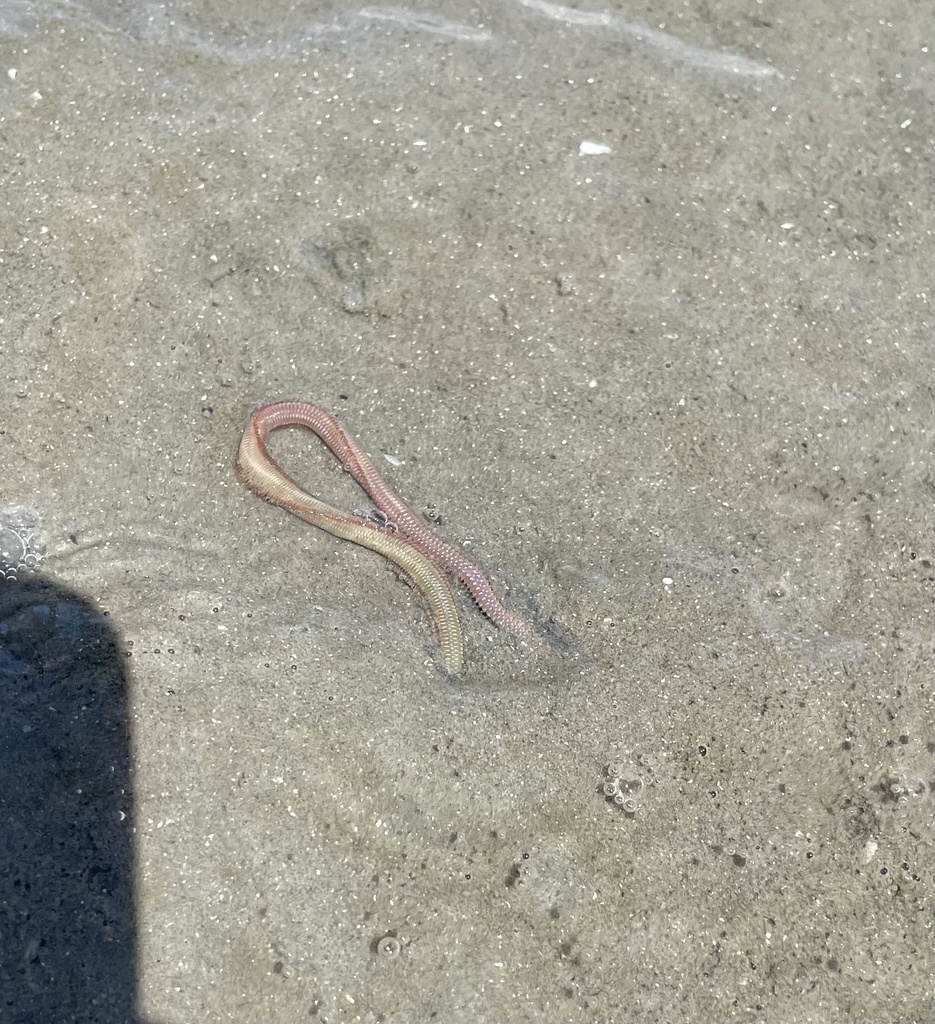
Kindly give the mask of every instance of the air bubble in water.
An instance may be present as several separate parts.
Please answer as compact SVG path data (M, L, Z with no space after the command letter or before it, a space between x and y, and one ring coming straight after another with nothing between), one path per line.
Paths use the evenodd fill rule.
M40 539L41 516L35 507L26 505L0 506L0 579L16 579L20 574L36 569L42 560L42 549Z

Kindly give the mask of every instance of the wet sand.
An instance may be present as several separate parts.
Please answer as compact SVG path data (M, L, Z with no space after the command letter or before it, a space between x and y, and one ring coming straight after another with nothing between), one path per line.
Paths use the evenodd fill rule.
M133 811L114 826L114 848L132 842L133 870L99 843L80 884L123 894L123 920L90 924L80 891L5 932L0 994L22 1021L40 1005L47 1019L189 1021L924 1022L931 1012L931 258L931 60L927 20L877 5L599 7L517 2L406 7L86 4L43 2L0 12L4 418L3 548L37 544L64 608L87 600L113 628L130 741L112 727L114 776L94 764L68 776L68 748L49 738L64 792L86 801L61 828L87 820L89 799L107 821L119 820L121 782L132 789ZM509 607L533 623L542 642L529 652L499 633L461 593L467 667L458 682L446 678L425 608L377 555L331 538L260 500L237 481L232 462L250 409L281 397L314 401L337 416L407 502L482 567ZM282 432L275 455L322 500L351 511L367 499L314 437ZM55 959L90 942L108 944L126 991L87 1006L56 987ZM37 672L72 671L10 647L20 616L6 621L5 685L27 695ZM48 780L38 772L16 779L46 808ZM25 701L24 724L41 736L45 713Z

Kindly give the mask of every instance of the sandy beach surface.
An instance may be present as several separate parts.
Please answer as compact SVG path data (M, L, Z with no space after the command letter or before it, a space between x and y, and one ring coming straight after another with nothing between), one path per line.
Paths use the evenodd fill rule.
M0 352L1 358L0 661L5 693L0 756L0 1021L154 1024L280 1022L924 1024L932 1009L932 155L932 25L927 5L750 2L575 3L517 0L380 5L109 0L13 2L0 5ZM322 533L247 491L234 474L233 457L251 409L284 397L315 402L335 414L414 510L483 569L507 605L533 625L538 642L526 648L495 628L460 592L466 663L460 678L446 677L426 607L380 556ZM271 441L277 459L318 498L366 516L372 504L312 434L282 430Z

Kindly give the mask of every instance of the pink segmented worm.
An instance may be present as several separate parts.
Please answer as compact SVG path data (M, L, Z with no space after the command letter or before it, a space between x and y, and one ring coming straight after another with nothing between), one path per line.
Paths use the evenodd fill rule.
M529 625L502 604L479 568L460 552L436 536L381 478L373 463L331 414L318 406L303 402L279 402L262 406L253 413L244 432L235 466L243 482L264 497L323 530L379 552L395 564L420 591L429 605L447 669L455 675L463 663L461 632L455 601L442 569L454 574L467 586L480 607L494 623L529 643L536 637ZM374 523L343 513L309 494L279 466L266 449L266 440L272 431L287 426L302 426L317 434L371 498L396 531L390 532Z

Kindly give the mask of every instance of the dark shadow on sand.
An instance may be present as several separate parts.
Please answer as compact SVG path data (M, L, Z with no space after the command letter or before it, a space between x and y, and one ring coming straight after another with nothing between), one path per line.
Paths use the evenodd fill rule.
M136 1021L136 965L132 843L133 813L125 665L117 632L89 601L44 578L34 576L19 580L0 580L0 971L0 1020L7 1024L128 1024Z

